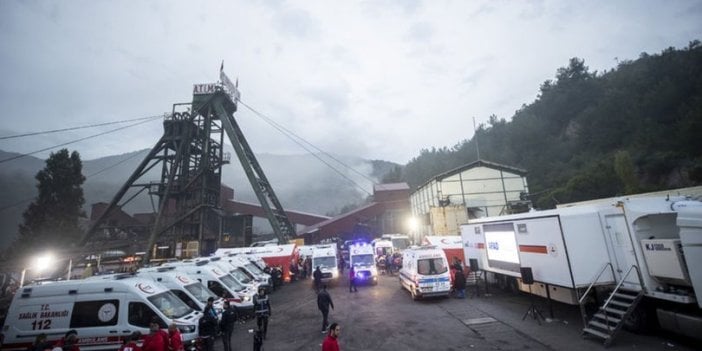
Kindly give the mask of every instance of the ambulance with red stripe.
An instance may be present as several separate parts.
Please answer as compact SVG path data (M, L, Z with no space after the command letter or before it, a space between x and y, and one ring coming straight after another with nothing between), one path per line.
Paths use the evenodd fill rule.
M198 321L202 314L188 306L164 286L154 281L129 274L117 274L92 279L46 282L24 286L17 291L8 312L3 328L4 342L1 350L26 350L34 341L38 334L46 334L49 342L55 342L62 338L68 330L76 329L78 336L78 345L82 351L97 350L116 350L122 345L122 339L137 331L147 335L151 319L155 317L163 328L175 322L182 335L186 348L193 345L198 334L197 329Z
M448 296L451 290L449 266L446 256L443 250L435 246L411 246L403 251L403 265L400 270L399 279L400 285L409 291L414 300L426 297Z
M213 306L218 313L222 312L224 299L216 295L201 282L182 272L176 270L177 267L150 267L139 269L137 272L140 277L144 277L152 279L169 289L184 302L192 308L198 311L204 311L208 299L211 297L215 298Z

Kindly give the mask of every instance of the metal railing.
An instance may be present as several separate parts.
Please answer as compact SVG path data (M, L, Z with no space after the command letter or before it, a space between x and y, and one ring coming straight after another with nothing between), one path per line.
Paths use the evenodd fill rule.
M579 301L579 305L583 322L583 328L587 327L587 321L585 307L585 303L584 302L596 283L599 281L602 275L605 271L608 266L612 274L612 278L616 280L615 276L613 266L610 262L606 262L602 268L592 281L586 290L584 294L580 297Z
M640 271L637 265L632 265L622 277L622 278L619 282L606 301L600 309L604 312L614 297L615 293L619 290L626 280L626 279L633 269L636 269L637 274L637 278L639 282L640 287L643 288L643 284ZM607 313L603 313L605 317L605 321L609 332L611 330Z

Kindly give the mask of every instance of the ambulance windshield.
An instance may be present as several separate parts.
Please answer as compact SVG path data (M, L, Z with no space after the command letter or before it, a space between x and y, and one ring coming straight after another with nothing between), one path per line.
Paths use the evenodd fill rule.
M336 263L336 257L332 256L328 256L330 257L317 257L313 258L313 267L321 266L319 267L321 268L336 268L337 264Z
M241 267L237 267L237 268L231 271L230 273L240 282L244 284L249 284L253 281L252 280L245 272Z
M225 275L218 278L227 286L227 287L236 291L240 291L246 288L244 286L238 281L231 276L229 275Z
M206 288L203 284L198 282L193 284L187 285L186 284L185 289L189 292L199 301L205 303L209 297L213 297L218 298L213 292Z
M354 266L370 266L374 264L373 254L363 254L361 255L356 255L352 256L352 261Z
M171 319L180 318L194 311L181 300L171 291L167 291L165 292L148 297L148 300L160 311L167 317Z
M419 259L417 262L417 273L423 275L436 275L441 274L447 272L448 269L444 262L443 258L429 258L427 259Z

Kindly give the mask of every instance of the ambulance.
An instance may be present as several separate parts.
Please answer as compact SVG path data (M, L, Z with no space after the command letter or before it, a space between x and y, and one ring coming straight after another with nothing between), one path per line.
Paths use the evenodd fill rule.
M322 273L322 282L326 283L332 281L338 281L339 276L337 248L335 244L329 244L325 245L315 245L312 254L312 269L313 271L319 266Z
M378 283L378 272L373 253L373 245L366 243L358 243L350 245L349 249L349 266L354 267L356 279L357 282L362 283L366 282L375 285Z
M399 280L401 287L407 289L414 300L425 297L442 296L449 296L451 287L450 282L450 275L448 262L445 254L443 250L435 246L422 246L420 247L412 246L403 251L403 265L400 271Z
M193 344L198 335L197 331L198 321L202 314L189 307L164 286L151 280L127 273L104 276L96 279L53 281L24 286L17 291L10 306L2 331L4 336L3 350L26 350L39 334L46 334L49 342L55 342L62 338L69 330L76 329L78 337L78 345L82 351L99 350L115 350L121 346L123 338L137 331L148 335L151 319L155 317L163 328L175 322L182 335L186 348Z
M243 285L222 268L206 259L195 259L164 263L161 267L175 267L180 272L184 273L201 282L209 289L217 295L232 303L238 310L248 313L253 310L253 303L252 299L256 292L252 287Z
M252 283L256 286L257 290L263 287L267 292L271 291L272 283L270 275L264 272L257 266L244 256L235 254L228 254L230 255L222 256L210 257L210 260L217 260L229 263L233 268L239 270L249 278L253 280Z
M137 272L140 277L145 277L154 280L169 289L185 303L192 308L199 311L203 311L209 297L215 298L214 305L215 309L218 313L222 312L224 299L216 295L201 282L188 276L187 274L176 271L176 267L150 267L148 268L140 268Z

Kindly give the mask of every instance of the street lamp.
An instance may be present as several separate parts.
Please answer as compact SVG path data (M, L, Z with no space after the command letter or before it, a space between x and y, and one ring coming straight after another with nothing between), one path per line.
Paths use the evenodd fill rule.
M30 268L37 273L39 273L49 267L50 267L53 262L53 256L49 253L34 258L34 266ZM29 268L24 268L21 273L20 286L21 288L24 284L26 272Z
M407 220L407 224L409 231L411 237L415 244L419 242L418 237L419 221L416 217L412 216L410 216Z

